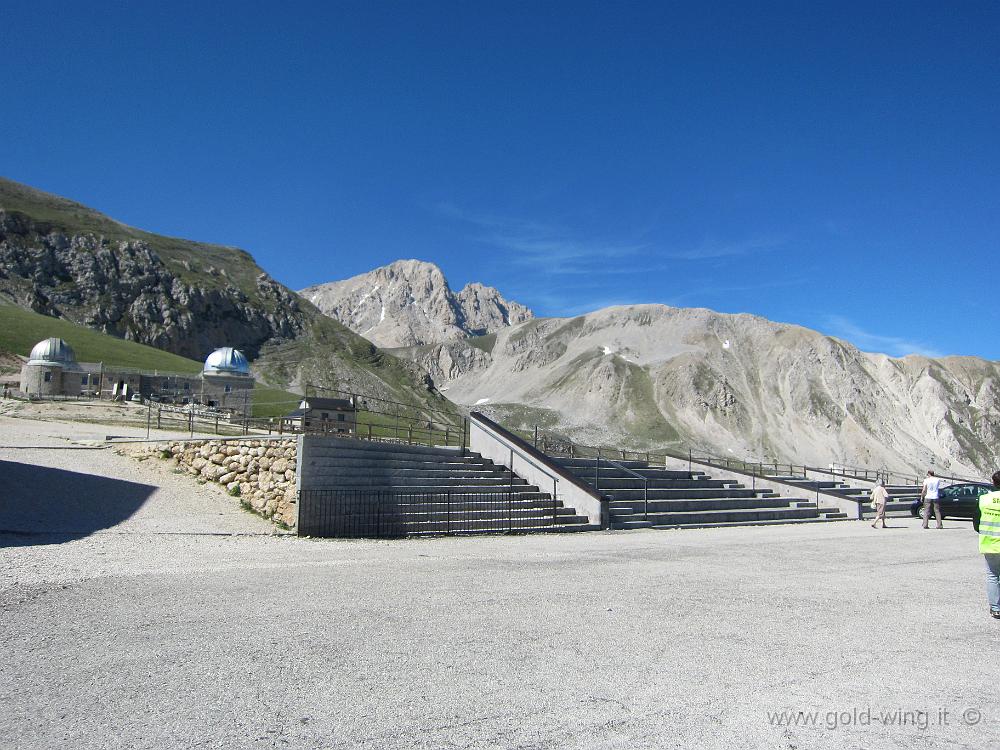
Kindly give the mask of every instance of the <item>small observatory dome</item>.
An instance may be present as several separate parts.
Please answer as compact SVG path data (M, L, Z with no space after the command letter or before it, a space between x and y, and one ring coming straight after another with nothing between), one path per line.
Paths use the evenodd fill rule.
M71 347L62 338L52 337L38 343L31 350L28 365L42 365L68 367L75 365L75 355Z
M249 362L243 353L231 347L224 347L215 350L206 358L202 374L209 375L223 375L250 376Z

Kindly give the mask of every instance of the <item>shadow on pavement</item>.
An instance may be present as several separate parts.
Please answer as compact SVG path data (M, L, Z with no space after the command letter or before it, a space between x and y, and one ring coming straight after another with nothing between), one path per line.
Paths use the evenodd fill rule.
M42 466L0 460L0 536L0 547L61 543L85 537L99 530L112 527L131 517L156 490L154 486Z

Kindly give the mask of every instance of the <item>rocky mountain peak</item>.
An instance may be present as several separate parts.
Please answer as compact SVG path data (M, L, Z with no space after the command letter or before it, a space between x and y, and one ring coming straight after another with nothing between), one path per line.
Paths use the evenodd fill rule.
M458 340L473 335L483 335L530 319L533 313L525 306L507 300L494 288L478 283L469 283L457 295L453 292L440 268L434 264L414 259L400 260L349 279L321 284L303 289L300 293L322 311L379 346L393 348Z

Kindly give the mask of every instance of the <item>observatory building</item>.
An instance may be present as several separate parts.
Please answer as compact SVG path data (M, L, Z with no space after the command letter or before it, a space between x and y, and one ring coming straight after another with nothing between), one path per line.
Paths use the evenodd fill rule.
M208 356L200 374L151 371L92 362L77 362L72 348L62 338L49 338L35 345L21 371L20 390L31 397L85 397L115 400L151 400L175 405L196 404L248 417L252 408L252 394L255 382L244 354L231 346L217 349Z

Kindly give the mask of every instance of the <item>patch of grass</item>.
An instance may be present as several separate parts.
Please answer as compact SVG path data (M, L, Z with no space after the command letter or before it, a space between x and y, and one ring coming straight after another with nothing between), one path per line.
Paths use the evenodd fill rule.
M264 386L255 386L253 393L252 415L256 418L268 418L284 416L296 409L302 400L302 396L286 390Z
M32 347L40 341L50 337L64 338L74 350L78 361L91 362L102 362L109 365L182 373L196 373L201 371L202 363L149 346L116 338L66 320L39 314L10 304L0 303L0 349L24 356L28 356Z
M228 494L234 497L241 497L241 490L239 485L236 485L231 488L227 490Z
M471 337L466 340L468 344L488 354L491 354L495 346L497 338L496 332L480 336Z

